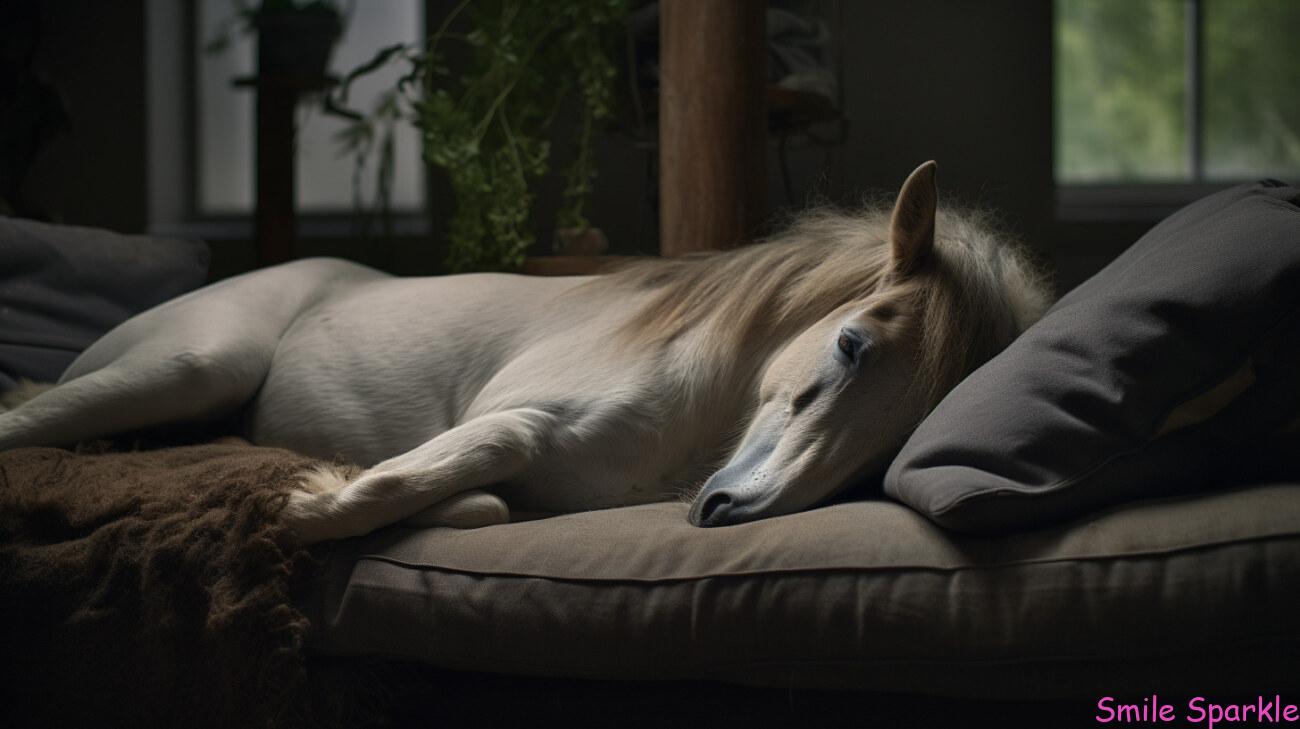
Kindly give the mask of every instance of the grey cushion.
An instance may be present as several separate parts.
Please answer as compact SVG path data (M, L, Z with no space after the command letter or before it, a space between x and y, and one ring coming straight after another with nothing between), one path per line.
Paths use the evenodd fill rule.
M81 351L113 327L133 315L204 284L210 255L205 243L189 240L120 235L109 231L0 217L0 392L21 377L39 381L55 381Z
M705 678L781 686L897 690L965 696L1097 699L1096 691L1270 691L1299 684L1300 484L1276 483L1222 493L1137 504L1061 528L997 539L956 536L892 500L854 502L717 530L689 526L684 504L670 503L592 512L473 530L395 528L330 546L323 579L305 606L313 622L312 648L321 654L398 656L456 669L555 676L656 679Z
M1158 225L1098 274L1065 296L1019 339L954 389L916 430L886 473L885 491L947 527L970 532L997 533L1040 525L1121 501L1221 485L1233 458L1250 457L1249 445L1300 410L1300 192L1281 183L1268 181L1235 187L1192 204Z

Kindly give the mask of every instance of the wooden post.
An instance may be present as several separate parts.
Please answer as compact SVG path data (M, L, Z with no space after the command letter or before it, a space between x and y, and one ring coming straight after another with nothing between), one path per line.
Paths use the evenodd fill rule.
M256 210L255 215L258 266L268 266L288 261L294 257L296 240L296 206L295 183L296 149L295 113L300 91L299 85L279 82L274 79L265 79L256 86Z
M766 3L758 0L661 0L660 194L661 198L661 254L676 257L694 251L735 247L752 238L764 216L767 181L765 155L767 118L765 104L766 70L765 27Z
M258 266L267 266L285 262L294 258L296 245L296 111L299 100L303 94L325 90L338 82L333 76L304 77L264 75L241 78L234 80L235 87L251 88L256 92L255 223L256 257Z

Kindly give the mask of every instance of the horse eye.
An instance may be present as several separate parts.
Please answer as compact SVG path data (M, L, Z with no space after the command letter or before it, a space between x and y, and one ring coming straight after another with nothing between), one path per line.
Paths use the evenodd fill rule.
M838 349L847 357L851 360L854 359L858 348L858 343L845 333L841 333L838 338L837 343Z
M847 327L841 330L836 341L836 345L843 360L847 364L855 364L862 356L863 351L869 346L870 340L862 333Z

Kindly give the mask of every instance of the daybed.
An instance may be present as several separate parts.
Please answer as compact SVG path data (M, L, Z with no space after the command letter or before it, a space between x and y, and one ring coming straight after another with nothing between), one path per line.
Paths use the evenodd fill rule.
M395 659L462 672L608 680L708 680L796 690L847 689L967 699L1071 700L1051 724L1087 723L1104 696L1139 702L1151 695L1300 702L1300 438L1280 427L1300 409L1300 193L1275 181L1227 190L1168 219L952 393L920 427L883 480L865 485L840 503L794 515L710 530L688 525L685 504L669 503L568 515L471 530L389 528L304 555L275 519L280 495L309 459L282 451L231 444L94 456L47 449L0 453L0 619L7 643L39 658L22 680L3 684L34 704L0 702L19 718L99 715L122 724L145 715L195 725L344 716L337 705L321 710L321 695L394 684L375 661ZM458 686L485 725L504 715L486 699L554 704L555 687L475 693ZM9 227L0 232L35 249L56 229ZM680 715L689 718L701 684L682 692ZM6 302L31 293L26 284L0 289ZM151 715L130 703L167 697ZM870 705L863 705L862 725L874 723ZM419 724L418 706L401 714Z

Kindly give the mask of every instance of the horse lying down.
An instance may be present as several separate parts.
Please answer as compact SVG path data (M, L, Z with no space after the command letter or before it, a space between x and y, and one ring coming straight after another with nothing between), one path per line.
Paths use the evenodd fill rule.
M222 281L142 313L109 332L77 358L56 387L0 416L0 448L72 443L131 430L242 412L243 435L253 442L361 465L306 472L285 510L287 521L307 543L364 534L387 524L480 526L507 521L510 509L566 513L694 496L688 518L700 527L726 525L804 510L884 466L936 401L1040 315L1048 299L1043 284L1017 250L1002 243L974 214L936 209L935 164L929 161L910 174L892 208L847 215L813 213L771 242L700 258L648 260L604 276L548 278L493 274L400 279L341 260L306 259Z

